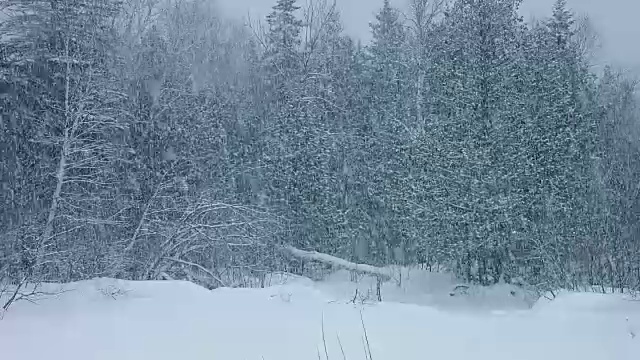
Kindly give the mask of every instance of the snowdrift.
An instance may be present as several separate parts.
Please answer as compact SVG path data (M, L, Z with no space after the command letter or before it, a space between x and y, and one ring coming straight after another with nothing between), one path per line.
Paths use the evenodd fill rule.
M366 333L372 360L477 359L505 360L554 359L603 360L640 359L640 337L635 337L636 329L640 329L640 303L619 296L588 294L564 294L554 301L539 302L531 310L515 309L508 303L499 302L488 311L475 311L489 308L469 306L460 312L461 303L447 310L444 295L421 299L435 306L409 304L416 294L409 294L403 304L390 299L402 300L402 291L388 295L383 304L352 300L353 285L338 273L333 279L320 283L300 278L288 279L287 283L263 289L221 289L210 291L186 282L131 282L101 279L64 285L46 285L46 290L60 295L39 300L36 304L25 302L15 304L0 322L0 359L23 360L140 360L144 359L227 360L288 360L319 359L367 359ZM458 297L447 295L451 301ZM281 283L283 278L272 280Z

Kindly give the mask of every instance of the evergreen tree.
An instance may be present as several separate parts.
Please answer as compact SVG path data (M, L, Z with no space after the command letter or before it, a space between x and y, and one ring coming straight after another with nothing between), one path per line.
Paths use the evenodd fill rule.
M425 244L431 253L439 251L438 258L456 258L462 275L471 280L485 282L497 281L506 273L514 239L521 200L517 185L521 117L516 111L523 99L521 81L517 75L521 59L519 48L524 29L517 13L517 2L494 0L473 1L460 0L452 4L445 18L435 31L438 42L435 49L431 89L433 93L433 121L421 143L423 150L414 150L416 161L414 167L425 169L416 175L427 183L417 194L429 212L425 214L431 221L425 226L434 242Z
M614 288L634 288L639 284L632 274L638 273L638 219L636 215L640 206L640 199L636 180L640 177L640 147L637 141L639 112L639 103L635 95L636 81L607 66L598 84L598 102L599 106L597 174L598 196L597 213L603 221L599 232L594 232L594 239L588 243L585 262L589 262L588 271L589 277L584 280L593 283L605 283Z
M536 193L530 198L530 210L527 216L538 256L545 260L536 267L555 268L547 273L547 282L566 284L573 281L567 264L575 262L574 254L568 251L572 244L584 244L597 229L594 210L593 157L595 149L595 119L593 78L589 73L573 38L572 18L564 6L564 1L558 1L554 7L553 16L542 27L534 28L534 46L527 58L534 70L532 84L529 88L532 108L531 144L528 148L533 177L537 179Z
M384 1L383 5L370 25L373 38L365 53L363 75L366 88L365 128L363 135L363 166L366 191L362 200L366 226L359 246L363 249L367 249L369 261L378 264L387 264L394 261L394 249L400 249L407 245L406 240L401 234L399 219L400 214L396 212L398 199L395 197L398 177L402 177L407 169L404 155L397 149L414 135L415 125L409 116L408 57L405 29L398 10L390 5L390 1Z

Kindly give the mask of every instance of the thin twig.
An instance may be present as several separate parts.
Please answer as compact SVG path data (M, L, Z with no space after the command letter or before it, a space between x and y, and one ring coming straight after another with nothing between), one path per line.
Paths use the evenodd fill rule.
M324 324L324 312L322 315L322 337L324 349L325 355L325 359L327 360L329 359L328 354L327 346L326 342Z
M343 360L347 360L345 352L338 333L337 335L336 333L338 343L342 354Z
M372 360L372 357L370 345L367 332L366 327L364 323L362 311L360 311L361 322L364 334L365 343L366 347L366 352L368 355L368 360Z

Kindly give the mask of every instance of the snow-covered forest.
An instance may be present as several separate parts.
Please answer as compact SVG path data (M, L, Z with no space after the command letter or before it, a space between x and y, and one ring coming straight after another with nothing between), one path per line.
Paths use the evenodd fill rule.
M0 0L0 283L19 285L46 281L63 282L102 277L136 280L185 279L207 286L258 286L270 272L283 271L312 277L319 265L294 254L320 254L372 266L411 265L454 272L466 283L485 285L503 282L544 290L593 288L640 290L640 103L635 93L636 79L617 69L592 66L597 36L587 22L574 16L563 0L557 0L550 17L530 24L518 15L518 0L409 0L405 9L395 9L385 0L371 25L372 41L365 45L344 34L340 16L331 0L275 0L270 16L243 24L224 18L209 0Z

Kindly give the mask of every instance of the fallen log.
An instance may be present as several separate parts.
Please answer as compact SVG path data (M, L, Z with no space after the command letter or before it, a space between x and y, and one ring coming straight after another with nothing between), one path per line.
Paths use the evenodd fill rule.
M378 301L382 301L381 294L381 285L383 281L387 281L392 279L392 274L390 269L382 268L366 264L361 264L352 262L327 254L314 251L309 251L301 250L291 246L283 246L282 249L290 255L295 258L303 260L309 260L321 262L335 267L353 271L357 273L375 276L377 280L376 289Z

